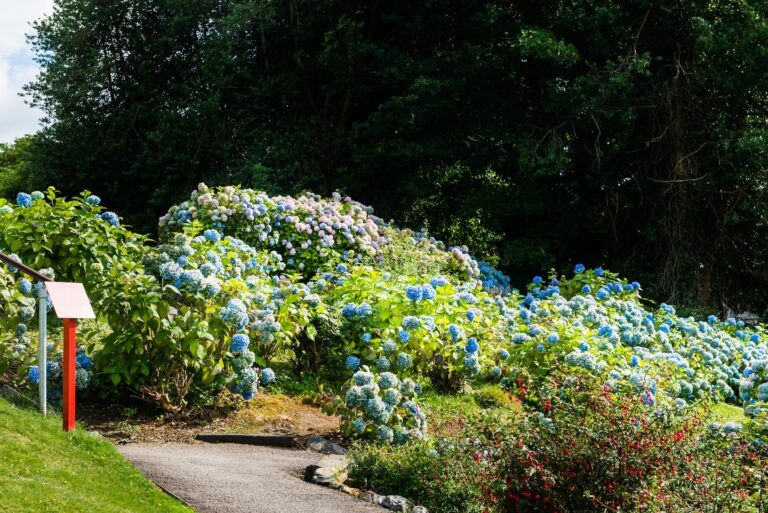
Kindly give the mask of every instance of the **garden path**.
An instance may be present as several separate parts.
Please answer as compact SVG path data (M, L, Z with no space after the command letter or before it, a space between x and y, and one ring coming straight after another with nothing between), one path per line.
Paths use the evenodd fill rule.
M298 477L306 466L318 463L325 457L321 454L307 451L234 444L130 444L117 447L121 453L152 481L184 501L201 513L381 513L381 508L331 489L304 482Z

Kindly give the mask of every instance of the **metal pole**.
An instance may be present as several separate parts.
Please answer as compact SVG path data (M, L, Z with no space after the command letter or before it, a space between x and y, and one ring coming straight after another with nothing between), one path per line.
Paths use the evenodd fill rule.
M44 417L47 413L47 318L47 292L44 284L40 281L38 294L39 302L39 347L38 358L39 380L39 408Z

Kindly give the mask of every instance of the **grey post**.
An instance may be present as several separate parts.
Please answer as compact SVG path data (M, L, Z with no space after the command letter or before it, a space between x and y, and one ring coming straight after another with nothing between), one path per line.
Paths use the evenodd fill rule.
M41 413L45 416L47 412L47 322L47 291L43 282L38 282L39 314L39 334L40 338L39 343L38 359L39 379L39 406Z

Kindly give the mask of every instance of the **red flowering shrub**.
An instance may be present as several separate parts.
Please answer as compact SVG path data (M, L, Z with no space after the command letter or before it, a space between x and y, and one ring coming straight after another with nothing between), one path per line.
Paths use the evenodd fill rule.
M767 511L761 490L766 484L766 456L745 440L710 432L703 419L703 412L663 410L644 404L637 394L616 393L607 387L596 390L589 382L569 382L539 395L538 403L543 412L533 412L526 423L514 429L486 426L483 435L485 446L474 455L485 462L480 480L488 511L513 512L559 512L694 511Z

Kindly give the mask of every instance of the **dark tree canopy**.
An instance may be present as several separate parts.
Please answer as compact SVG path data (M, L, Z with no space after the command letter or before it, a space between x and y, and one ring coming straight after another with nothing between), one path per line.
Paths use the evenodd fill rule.
M59 0L54 15L38 23L31 37L43 68L40 78L27 89L33 103L46 110L51 125L36 137L30 154L33 184L53 184L69 193L90 188L140 229L152 231L157 217L203 179L211 184L238 183L281 192L341 190L375 207L379 213L415 227L423 225L450 243L467 243L475 254L493 259L520 284L532 274L572 265L577 260L610 267L643 281L657 298L704 306L765 309L767 277L766 150L768 91L768 3L756 0L540 0L536 1L418 0L404 2L309 0Z

